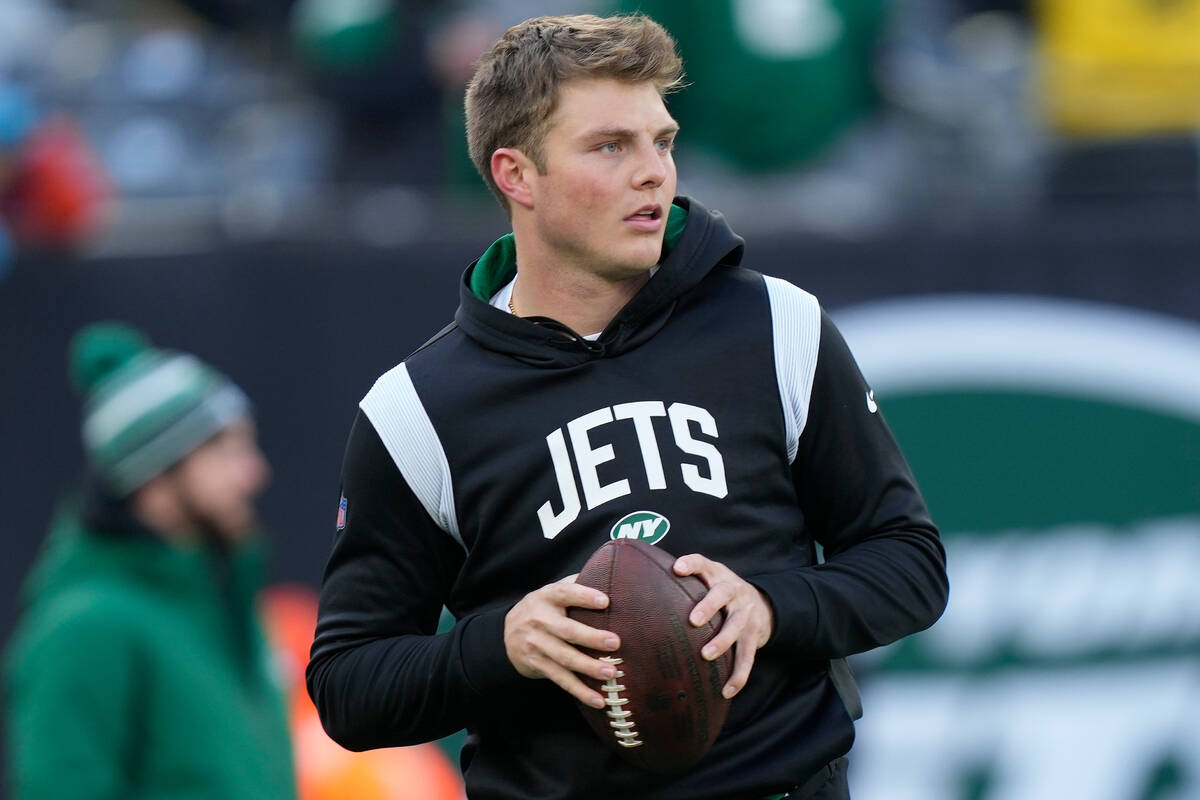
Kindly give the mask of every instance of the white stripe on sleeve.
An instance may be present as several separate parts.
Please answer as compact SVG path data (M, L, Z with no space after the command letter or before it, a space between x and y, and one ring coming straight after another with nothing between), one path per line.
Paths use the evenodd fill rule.
M820 342L821 314L819 303L814 296L784 280L764 275L772 315L773 343L777 379L785 420L789 464L795 459L800 437L806 425Z
M457 521L451 476L445 452L432 423L414 387L405 365L400 364L380 377L360 403L360 407L373 425L404 479L435 523L465 548Z

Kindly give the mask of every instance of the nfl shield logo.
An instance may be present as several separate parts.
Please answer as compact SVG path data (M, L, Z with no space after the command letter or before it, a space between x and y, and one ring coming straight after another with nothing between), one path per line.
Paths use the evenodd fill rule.
M339 507L336 520L336 530L341 531L345 528L347 512L347 500L343 494L340 499Z

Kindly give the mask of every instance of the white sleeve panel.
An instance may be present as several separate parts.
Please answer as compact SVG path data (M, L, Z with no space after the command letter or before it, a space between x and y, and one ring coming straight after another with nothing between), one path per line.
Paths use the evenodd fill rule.
M369 419L403 477L434 522L465 548L457 522L452 483L448 462L440 440L403 363L380 377L360 403L360 407Z
M784 280L764 275L772 319L774 359L780 396L784 413L789 463L795 460L799 439L806 425L820 342L821 310L818 301L814 296Z

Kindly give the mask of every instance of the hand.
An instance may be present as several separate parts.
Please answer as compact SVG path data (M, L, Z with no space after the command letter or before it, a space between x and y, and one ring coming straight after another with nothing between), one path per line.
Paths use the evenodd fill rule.
M615 666L588 656L575 647L580 646L599 651L616 651L620 645L619 638L613 633L592 628L568 617L565 609L573 606L603 610L608 604L608 597L600 591L575 583L575 574L527 594L505 617L504 640L507 656L520 674L529 678L548 678L586 705L596 708L604 708L604 698L585 684L576 673L584 674L603 681L616 676Z
M698 554L690 554L676 559L674 569L677 575L698 575L710 590L694 608L688 620L695 626L700 626L712 619L721 608L725 609L725 620L718 634L703 648L701 655L707 660L714 660L735 644L733 671L722 692L724 697L731 698L745 686L753 665L757 649L767 642L773 630L774 622L772 607L763 594L724 565Z

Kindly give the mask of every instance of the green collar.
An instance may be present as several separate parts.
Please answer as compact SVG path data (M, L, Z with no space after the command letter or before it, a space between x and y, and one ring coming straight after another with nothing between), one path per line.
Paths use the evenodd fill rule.
M513 234L509 233L496 240L477 261L470 275L470 288L473 294L485 303L513 278L517 270L516 257L516 248ZM670 208L664 238L662 255L660 261L665 258L677 242L686 226L688 211L681 206L673 204Z

